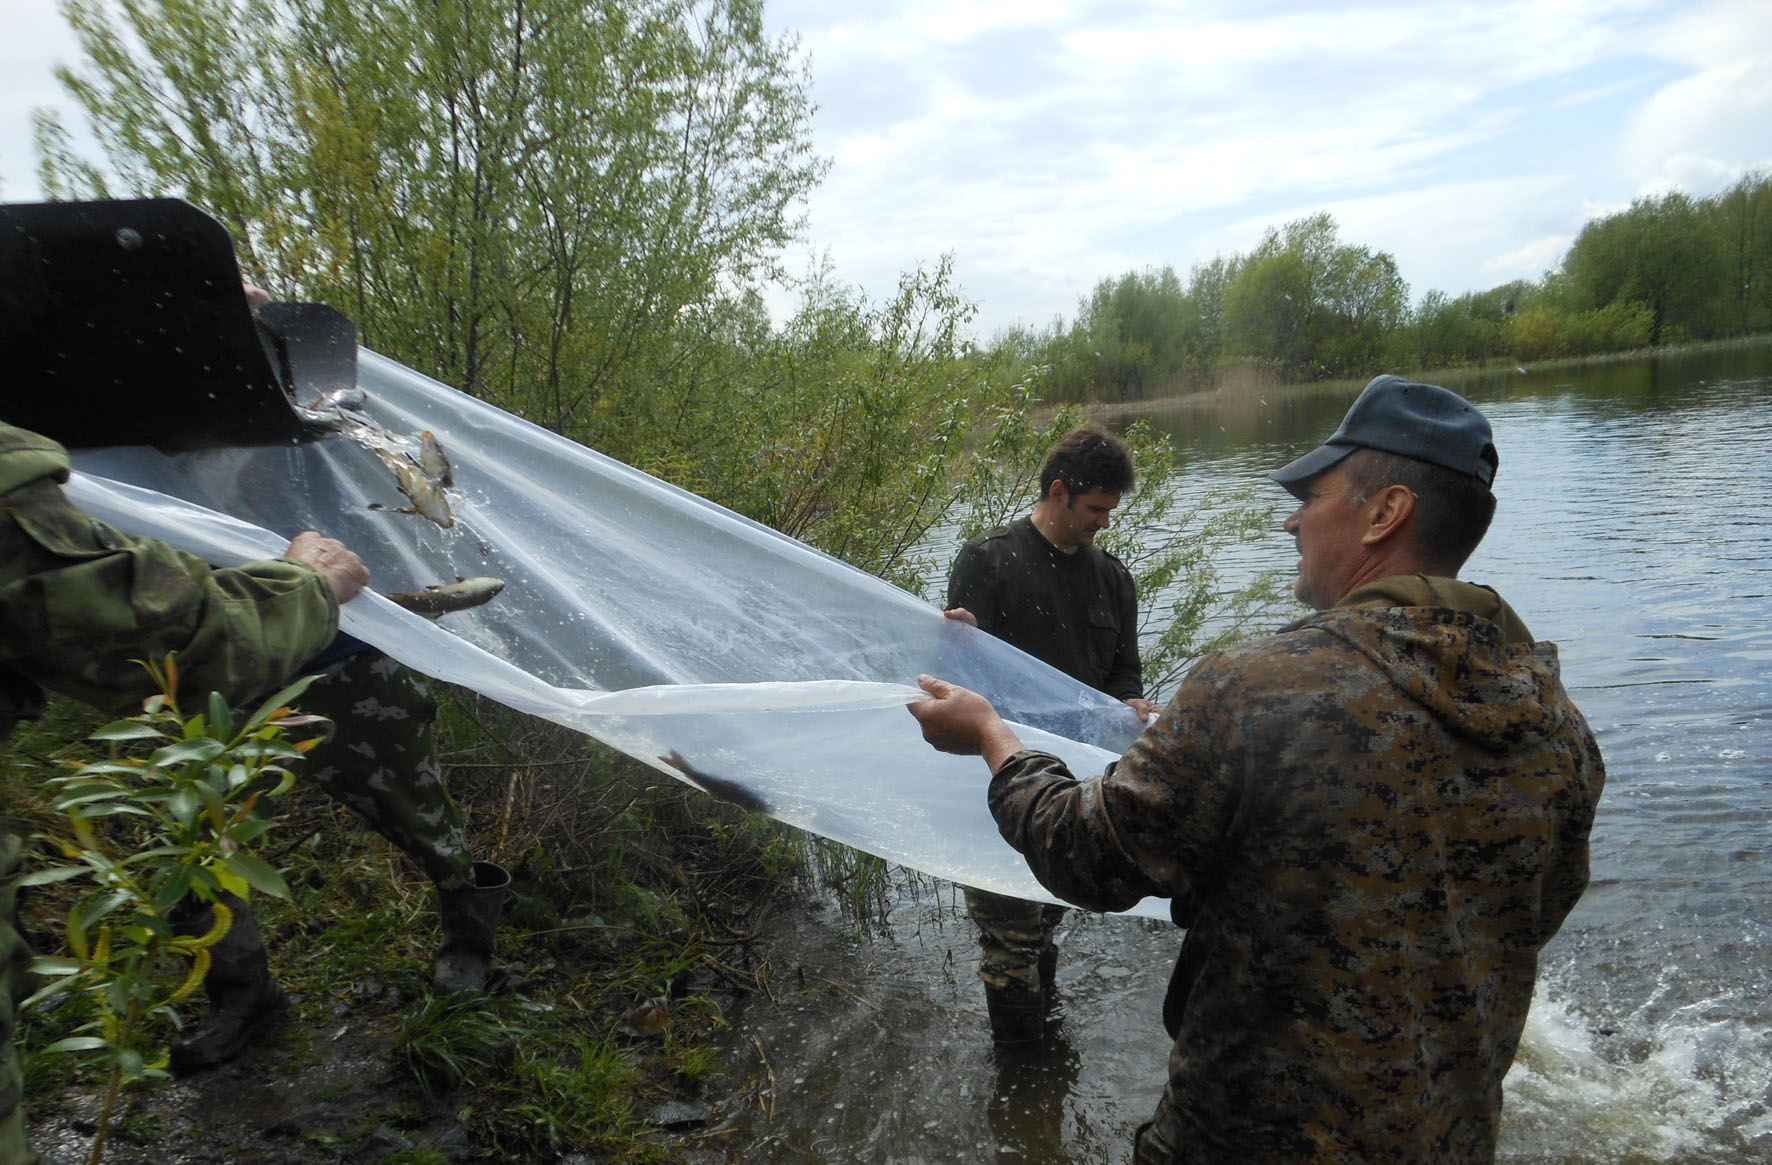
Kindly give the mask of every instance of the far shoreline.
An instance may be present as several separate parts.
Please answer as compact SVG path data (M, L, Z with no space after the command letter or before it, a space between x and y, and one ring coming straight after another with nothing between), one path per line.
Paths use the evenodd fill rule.
M1077 406L1088 419L1109 422L1124 421L1152 411L1215 403L1270 392L1290 394L1312 393L1353 394L1370 379L1341 379L1310 381L1291 381L1261 377L1244 365L1218 377L1213 386L1185 393L1126 401L1042 402L1035 407L1035 419L1043 425L1062 407ZM1524 364L1511 358L1498 358L1480 363L1437 368L1400 370L1397 374L1451 388L1486 377L1612 364L1620 364L1700 353L1772 346L1772 332L1750 336L1676 344L1575 357L1561 357Z

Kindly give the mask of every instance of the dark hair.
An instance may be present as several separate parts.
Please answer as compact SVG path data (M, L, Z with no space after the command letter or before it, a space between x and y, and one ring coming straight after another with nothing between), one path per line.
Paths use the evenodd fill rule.
M1412 526L1413 548L1426 565L1454 576L1485 536L1497 506L1492 490L1474 477L1421 460L1364 447L1342 461L1350 493L1365 498L1392 484L1408 487L1416 498L1416 519Z
M1041 498L1048 496L1052 482L1062 480L1072 499L1095 488L1116 494L1128 493L1134 484L1134 467L1124 444L1100 425L1091 423L1073 428L1050 451L1041 471Z

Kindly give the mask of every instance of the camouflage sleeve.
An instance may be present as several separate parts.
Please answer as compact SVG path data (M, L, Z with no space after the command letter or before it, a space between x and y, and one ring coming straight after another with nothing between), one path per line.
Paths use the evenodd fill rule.
M1076 781L1058 758L1032 752L1017 753L994 774L989 792L991 810L1005 839L1025 857L1037 880L1057 897L1092 910L1127 910L1145 896L1172 897L1178 923L1189 919L1225 847L1238 806L1240 783L1212 759L1213 723L1212 656L1197 665L1175 699L1123 757L1100 776Z
M148 675L135 661L179 652L181 693L189 697L215 690L237 704L263 694L291 677L331 639L337 628L337 602L322 576L308 566L280 559L220 570L156 540L124 536L69 503L52 475L6 492L0 517L0 662L42 685L115 712L128 711L153 690Z

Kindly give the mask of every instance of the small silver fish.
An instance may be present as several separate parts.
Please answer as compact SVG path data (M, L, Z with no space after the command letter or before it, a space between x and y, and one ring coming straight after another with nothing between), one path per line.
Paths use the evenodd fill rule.
M396 509L389 512L418 513L445 529L453 526L454 520L442 485L427 475L421 467L408 455L376 445L373 449L393 475L398 488L413 503L411 507ZM386 508L374 504L373 509Z
M491 577L460 578L455 583L431 585L419 591L388 594L388 599L407 610L430 618L483 605L501 592L505 584L502 579Z
M453 473L452 466L433 433L427 429L420 434L419 466L428 478L442 487L453 487Z

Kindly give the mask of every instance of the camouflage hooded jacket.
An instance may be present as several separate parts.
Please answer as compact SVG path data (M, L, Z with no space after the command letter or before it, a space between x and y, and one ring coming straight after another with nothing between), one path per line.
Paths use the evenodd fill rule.
M1410 576L1382 580L1270 637L1202 659L1158 720L1104 776L1078 783L1053 756L1018 752L992 778L989 802L1004 835L1054 894L1094 910L1124 910L1145 895L1169 896L1187 933L1164 1011L1174 1041L1169 1082L1148 1141L1177 1160L1466 1162L1492 1160L1503 1086L1532 998L1538 956L1588 882L1588 836L1605 773L1593 734L1561 685L1555 645L1537 642L1495 592L1453 580Z
M337 628L338 604L317 570L283 559L220 570L154 539L127 537L70 504L59 486L70 474L67 452L55 441L0 423L0 737L42 705L41 684L112 712L127 712L153 690L148 674L135 661L179 651L182 690L191 693L219 691L237 703L265 693L288 678L328 643Z

